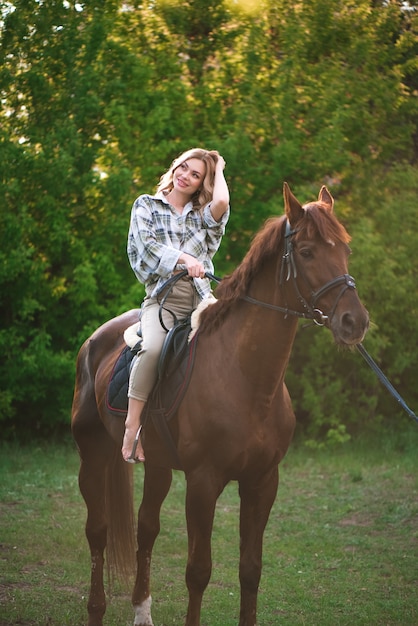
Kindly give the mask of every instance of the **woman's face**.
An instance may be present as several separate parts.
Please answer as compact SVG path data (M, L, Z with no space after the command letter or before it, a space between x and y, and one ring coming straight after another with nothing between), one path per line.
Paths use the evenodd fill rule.
M181 164L173 171L173 185L176 190L191 197L201 188L206 174L206 166L204 162L196 158L191 158Z

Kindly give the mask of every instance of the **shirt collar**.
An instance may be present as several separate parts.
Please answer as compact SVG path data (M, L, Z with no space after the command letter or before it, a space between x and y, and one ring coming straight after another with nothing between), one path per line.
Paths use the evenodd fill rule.
M168 200L164 194L163 192L158 192L154 195L150 195L152 196L150 197L161 201L165 204L171 206ZM189 201L185 206L183 211L183 215L187 213L192 210L193 210L193 202Z

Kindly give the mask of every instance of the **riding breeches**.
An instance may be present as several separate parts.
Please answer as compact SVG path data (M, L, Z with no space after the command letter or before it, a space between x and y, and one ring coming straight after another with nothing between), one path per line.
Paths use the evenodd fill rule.
M142 305L141 316L142 347L132 367L129 381L128 396L141 401L146 401L156 381L157 375L159 358L167 332L161 324L159 315L161 299L165 296L163 292L158 298L146 297ZM176 282L165 302L162 311L162 316L165 327L169 329L174 325L175 319L180 320L188 316L199 304L200 299L193 285L193 281L186 277Z

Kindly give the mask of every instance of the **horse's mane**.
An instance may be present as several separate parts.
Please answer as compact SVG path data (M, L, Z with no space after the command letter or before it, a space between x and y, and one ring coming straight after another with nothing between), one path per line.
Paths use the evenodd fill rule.
M225 277L216 289L217 302L203 310L199 321L200 332L209 332L219 325L232 302L239 300L246 292L249 284L260 268L268 259L277 254L282 240L283 224L285 220L285 216L268 219L260 230L254 237L251 245L241 264L234 270L232 274Z
M269 218L258 233L254 237L250 247L241 264L235 269L231 275L225 277L216 289L217 302L203 310L200 319L200 332L209 332L215 329L221 322L232 303L243 297L247 292L249 284L265 263L269 261L273 256L277 259L283 237L285 215L278 217ZM313 202L304 206L304 214L301 220L296 225L297 233L295 239L312 239L318 235L324 241L330 244L341 242L347 244L350 240L350 236L334 214L327 206L320 202Z

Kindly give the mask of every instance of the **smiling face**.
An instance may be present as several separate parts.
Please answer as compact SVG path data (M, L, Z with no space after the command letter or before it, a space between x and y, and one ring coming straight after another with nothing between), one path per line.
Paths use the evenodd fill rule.
M195 158L191 158L179 165L173 172L173 186L175 190L190 197L192 197L202 186L206 173L206 165L202 160Z

